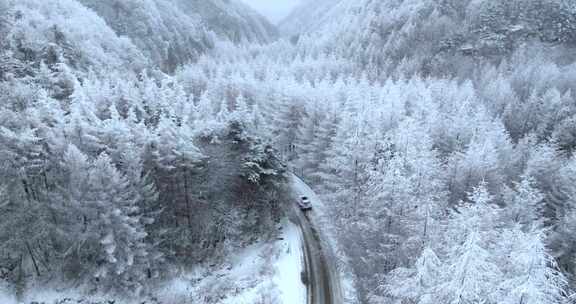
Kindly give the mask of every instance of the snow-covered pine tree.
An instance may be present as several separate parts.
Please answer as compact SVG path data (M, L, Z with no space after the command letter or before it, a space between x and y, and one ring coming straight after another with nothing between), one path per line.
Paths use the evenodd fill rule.
M431 288L422 299L420 303L427 304L435 303L439 301L447 303L495 303L499 299L495 293L502 276L497 264L497 259L489 245L495 234L495 225L494 220L498 210L492 204L493 197L488 192L486 183L481 183L469 196L470 203L460 208L459 213L450 225L454 232L462 235L458 237L453 237L448 249L447 257L440 271L442 279L439 284Z
M78 258L77 262L84 263L82 268L92 274L94 287L106 291L127 291L135 293L141 292L145 283L149 257L148 244L144 241L147 236L144 222L141 215L141 211L137 204L138 195L124 175L116 169L107 155L102 154L88 165L88 169L85 173L84 192L71 203L79 204L78 208L85 219L79 237L73 245L76 249L72 251Z
M515 224L520 224L527 228L534 226L542 225L543 221L541 212L544 196L535 186L535 179L529 176L522 176L521 181L515 184L514 189L509 189L504 192L504 198L506 205L502 212L503 221L510 221Z
M507 255L510 259L506 264L512 268L510 272L505 274L506 280L502 282L500 288L502 291L502 303L522 303L526 304L547 303L555 304L565 303L566 278L559 269L555 260L549 253L544 242L545 235L543 229L535 226L527 231L520 225L515 225L510 229L510 233L503 235L513 241L515 245Z
M97 155L103 148L98 135L100 129L101 121L97 114L96 104L91 103L91 101L87 99L83 88L77 80L74 87L74 91L70 97L70 102L67 115L65 119L66 127L64 131L67 137L74 144L91 155Z
M442 263L434 251L430 248L425 248L413 268L399 268L392 271L386 278L387 284L383 286L385 293L390 296L401 301L411 301L418 304L421 298L425 299L428 292L438 285L441 277L440 271Z

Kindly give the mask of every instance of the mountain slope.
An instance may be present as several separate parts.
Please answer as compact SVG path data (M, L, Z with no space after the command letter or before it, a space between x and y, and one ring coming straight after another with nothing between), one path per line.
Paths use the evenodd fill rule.
M472 1L432 0L394 0L380 1L326 0L307 3L282 24L283 31L301 32L306 34L300 41L301 48L307 52L335 52L342 56L353 59L374 74L380 74L399 69L409 74L416 72L444 74L458 74L460 69L467 67L474 58L499 60L512 54L524 44L535 43L561 47L572 47L576 45L576 7L573 2L564 0L528 1L510 1L504 2L492 0Z
M231 41L235 43L248 42L256 42L261 43L271 41L276 35L275 29L261 16L254 12L244 5L233 1L207 0L195 1L173 0L148 0L144 1L130 0L79 0L85 5L93 9L106 20L109 25L120 35L125 35L131 38L138 47L157 65L164 71L171 72L179 65L193 61L208 50L213 48L215 39Z
M68 294L73 287L83 294L104 293L108 296L145 297L179 274L180 270L202 264L222 263L227 253L246 247L260 237L270 238L282 214L278 199L284 179L284 170L270 146L256 135L259 115L257 109L248 105L233 107L208 97L188 93L171 77L157 70L169 71L211 49L215 40L233 40L211 32L201 15L186 12L177 1L0 0L0 164L0 255L0 299L4 290L24 304L28 292L64 288ZM242 35L268 39L252 21L248 10L235 14L234 5L222 2L220 9L247 24Z
M195 60L201 55L214 48L215 41L220 40L235 43L264 43L275 39L277 34L275 29L266 19L239 2L214 0L206 1L162 0L67 0L60 3L52 1L31 1L5 2L6 9L3 14L5 21L1 29L6 47L15 50L15 57L37 63L47 56L46 52L61 53L69 66L84 69L95 66L97 70L109 67L140 70L146 67L156 66L165 72L173 72L178 66ZM59 60L53 59L44 61L51 63Z
M3 67L0 71L0 75L10 73L20 75L28 73L43 63L50 65L61 62L70 68L83 71L112 69L119 70L140 70L147 64L147 60L138 49L130 40L115 34L100 17L74 0L64 0L60 1L52 0L42 1L24 0L19 2L6 3L6 9L0 12L1 17L4 21L2 26L3 44L0 53L0 63Z
M213 44L211 33L202 25L202 19L198 16L191 16L182 12L179 8L170 1L163 1L149 0L145 1L127 0L106 0L102 1L86 0L79 1L98 13L118 35L127 36L157 65L164 71L173 71L178 65L192 60L207 49L211 48Z
M220 37L227 39L235 43L251 42L252 43L262 43L269 42L276 38L277 34L276 28L263 17L246 5L237 0L176 0L176 2L182 9L185 13L199 15L208 28L214 32Z
M295 8L293 12L289 16L282 20L278 26L280 31L283 35L292 36L316 30L324 21L326 16L330 14L331 9L342 0L325 0L311 1L305 1Z

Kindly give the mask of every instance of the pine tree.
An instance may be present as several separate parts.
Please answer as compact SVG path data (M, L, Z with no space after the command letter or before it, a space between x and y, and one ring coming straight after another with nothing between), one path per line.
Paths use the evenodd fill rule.
M576 228L576 189L574 186L576 167L576 161L570 160L560 171L553 184L556 188L556 192L561 200L555 205L555 212L553 213L553 218L557 217L557 221L555 221L554 231L551 234L551 247L561 268L568 269L572 272L576 270L576 259L574 259L576 252L576 235L573 233Z
M102 120L97 116L95 105L89 101L84 93L84 89L77 81L74 88L74 92L70 98L70 103L65 122L67 126L64 131L67 136L72 143L86 151L92 155L97 155L99 151L102 151L102 145L98 136L99 128Z
M511 146L506 132L498 122L486 121L476 131L468 146L464 152L456 152L449 161L449 171L451 175L449 183L449 190L451 193L451 202L455 203L465 198L465 194L470 191L484 180L493 191L498 191L503 179L501 167L501 162L503 155L508 152Z
M442 263L434 251L429 248L425 248L416 263L413 269L397 269L391 272L387 278L388 283L384 288L386 293L395 298L413 302L417 304L422 297L426 298L426 294L436 286L438 285L440 277L440 271Z
M447 303L472 303L493 302L497 300L494 293L502 276L501 272L495 262L496 260L488 245L493 235L495 226L493 222L497 210L490 206L492 199L486 188L487 184L483 183L469 195L470 205L459 209L460 213L455 219L453 225L454 232L463 236L451 238L456 243L452 243L448 249L448 257L441 272L444 282L432 288L430 293L422 299L421 303L435 303L439 301ZM458 243L460 239L463 243Z
M228 105L228 103L226 100L222 100L221 104L220 105L219 111L217 115L217 118L218 122L225 124L229 124L228 123L230 119L230 113Z
M187 125L178 126L170 117L163 116L160 120L156 130L157 140L157 147L159 151L159 161L162 167L168 170L175 170L181 168L190 168L195 167L198 162L202 160L203 156L202 154L194 144L194 133L191 128Z
M315 162L315 157L322 152L315 149L315 145L324 139L319 137L320 128L319 126L321 118L320 118L316 110L312 113L304 116L298 131L298 138L296 148L298 156L297 166L306 171L305 175L316 173L314 172L318 170L319 163Z
M98 289L119 291L126 290L137 293L141 291L146 275L146 268L148 256L148 245L144 242L147 236L137 203L138 195L124 176L114 168L109 157L103 154L88 165L88 172L81 173L85 182L79 197L73 196L72 204L77 204L84 223L76 241L73 260L86 264L81 267L95 278L93 282ZM79 166L86 166L84 157L74 156ZM70 171L73 175L79 173Z
M231 119L233 123L237 124L245 130L249 130L253 128L253 115L249 107L248 102L244 95L240 94L235 100L234 106L234 110L231 115Z
M506 275L507 279L500 285L501 295L501 303L509 304L516 303L528 304L545 303L565 303L566 278L559 269L554 259L548 252L544 243L544 235L542 229L535 227L525 233L520 225L515 225L511 230L509 234L505 234L504 237L515 242L511 252L506 254L511 258L506 262L512 269Z
M187 248L190 237L196 229L195 224L193 198L196 185L192 184L192 176L203 164L205 157L195 145L195 135L188 125L177 126L170 117L162 116L155 133L155 137L149 148L148 155L148 168L152 169L152 177L159 192L159 201L165 202L160 219L161 223L166 224L170 227L163 236L164 241L174 247ZM173 247L167 251L173 251Z
M273 128L272 137L275 147L282 155L285 160L290 161L296 159L296 151L295 146L297 138L297 133L298 127L301 123L302 115L301 110L298 105L289 96L280 96L280 98L272 120L270 124Z
M542 224L542 216L540 212L543 202L544 196L535 186L535 180L529 176L523 176L520 182L515 184L514 190L509 190L504 193L507 206L504 210L503 215L505 219L514 223L520 224L526 227L530 227L538 223Z
M54 243L55 222L52 211L54 201L50 200L44 183L43 174L46 170L47 154L43 147L43 139L39 138L36 130L21 125L21 129L12 129L2 126L0 130L0 160L3 164L0 168L1 183L0 188L2 192L0 198L0 251L6 260L0 262L0 267L7 267L12 270L7 279L15 287L17 296L21 297L26 290L26 285L29 278L38 278L49 270L45 265L41 265L38 252L45 253L50 252Z

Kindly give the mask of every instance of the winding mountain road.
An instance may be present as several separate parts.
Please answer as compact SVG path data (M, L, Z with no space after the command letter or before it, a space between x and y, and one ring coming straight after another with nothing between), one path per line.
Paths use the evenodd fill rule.
M293 222L300 228L302 234L303 258L305 273L303 277L304 282L307 286L307 304L339 304L343 303L339 275L335 264L329 257L329 249L314 221L313 211L304 212L299 209L296 202L300 197L305 196L310 197L313 206L321 203L313 191L299 178L294 175L290 178L294 190L293 205L293 213L290 217Z

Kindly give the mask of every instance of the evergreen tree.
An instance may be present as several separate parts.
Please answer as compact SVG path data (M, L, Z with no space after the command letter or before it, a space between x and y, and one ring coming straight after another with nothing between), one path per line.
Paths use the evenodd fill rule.
M520 182L516 184L514 190L509 190L504 193L507 206L504 210L503 215L507 221L511 220L513 223L520 224L528 228L534 225L542 224L542 217L540 211L544 197L544 196L538 189L534 187L535 183L534 179L528 176L524 176Z
M506 274L507 278L501 285L502 294L501 298L503 303L523 303L527 304L536 303L565 303L566 299L564 293L566 286L566 279L557 266L552 256L550 256L543 241L544 237L543 231L539 228L534 228L525 232L523 228L519 225L515 225L509 234L503 235L508 239L513 241L514 245L511 252L507 253L510 258L508 264L512 269Z
M77 172L75 167L70 167L71 180L84 182L81 186L82 191L76 191L77 195L71 196L70 204L75 205L83 219L83 224L73 245L75 249L67 253L70 260L65 263L71 265L78 263L83 266L74 271L87 272L92 276L94 285L98 289L119 291L126 290L136 293L140 292L146 276L146 268L148 256L148 246L145 242L146 234L141 215L141 211L137 204L138 195L124 176L114 168L109 157L103 154L90 163L77 151L71 149L67 157L76 159L74 166L84 167L84 171Z
M440 276L440 270L442 265L441 261L432 249L426 247L417 261L413 269L404 269L400 268L391 272L387 279L390 283L385 286L385 292L395 298L418 303L423 296L425 299L427 293L438 284Z
M454 225L460 233L464 232L464 236L452 238L453 242L448 249L448 256L441 271L444 281L432 288L433 292L424 297L420 302L424 303L434 303L438 301L449 303L468 303L497 302L495 292L502 276L501 272L496 263L495 257L488 244L494 236L494 216L497 211L491 205L492 197L485 188L487 184L483 183L469 195L470 205L459 209L460 213L455 219Z

